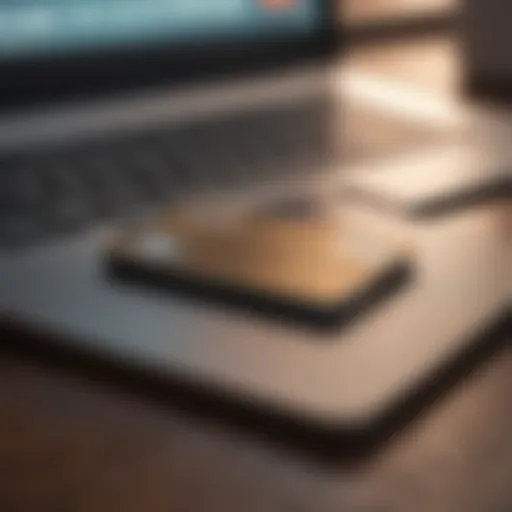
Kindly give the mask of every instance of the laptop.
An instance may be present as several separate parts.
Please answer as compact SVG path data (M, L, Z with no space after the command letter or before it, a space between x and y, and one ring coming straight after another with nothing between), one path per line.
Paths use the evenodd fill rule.
M415 287L402 293L348 332L319 336L300 330L142 290L114 286L104 274L105 248L118 228L138 216L148 216L173 201L236 201L249 204L258 198L323 189L323 175L330 179L365 150L375 159L390 152L380 140L376 151L358 140L355 154L343 142L343 103L336 94L339 47L334 0L110 0L59 0L15 2L0 0L0 318L8 325L50 335L53 345L201 388L245 404L249 403L317 427L360 429L370 425L402 397L413 382L418 382L462 348L475 325L486 325L500 315L504 299L504 276L497 276L502 240L497 229L488 231L485 251L489 252L476 269L456 270L452 288L465 276L466 307L433 330L418 331L427 319L422 303L429 303L431 317L442 316L452 299L439 278L436 287ZM421 265L434 265L426 274L451 272L435 265L451 265L472 241L468 225L458 237L458 225L449 224L438 233L428 232L429 256ZM404 120L359 99L355 111L364 113L364 123L404 131ZM436 258L436 237L455 242L453 258ZM395 232L399 227L354 213L354 221ZM436 130L425 129L406 146L431 140ZM481 289L485 276L500 285ZM408 350L412 333L419 351ZM392 153L405 149L394 139ZM367 131L354 116L362 137Z

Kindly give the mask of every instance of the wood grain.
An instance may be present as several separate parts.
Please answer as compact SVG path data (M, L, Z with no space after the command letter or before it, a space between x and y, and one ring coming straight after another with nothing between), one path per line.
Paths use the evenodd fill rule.
M508 345L490 360L389 441L382 450L357 467L336 469L268 444L264 440L214 421L201 421L180 413L171 406L143 399L135 394L39 360L6 353L0 355L0 511L53 511L178 511L205 512L233 510L256 511L426 511L433 512L510 510L512 499L509 483L512 476L512 402L509 395L512 384L512 353Z

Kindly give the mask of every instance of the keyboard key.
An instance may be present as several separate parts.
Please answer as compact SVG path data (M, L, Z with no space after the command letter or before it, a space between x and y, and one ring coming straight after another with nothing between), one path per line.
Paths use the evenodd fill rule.
M0 218L0 247L15 248L29 246L42 238L42 232L40 219L28 214L22 214L14 215L5 215Z
M95 223L137 214L149 207L171 201L173 197L207 188L223 188L245 186L277 176L290 174L316 163L328 154L328 112L319 103L312 103L227 115L222 118L190 122L185 126L164 127L151 133L102 141L65 148L52 154L24 155L0 162L3 181L0 190L0 240L37 241L43 237L80 230Z

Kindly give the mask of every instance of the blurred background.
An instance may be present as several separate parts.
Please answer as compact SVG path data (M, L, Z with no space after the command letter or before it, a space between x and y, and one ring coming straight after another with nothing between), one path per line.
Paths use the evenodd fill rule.
M394 33L395 37L402 33L410 33L416 31L432 31L445 29L456 24L459 6L457 0L397 0L353 1L340 2L341 19L343 23L361 37L372 34Z

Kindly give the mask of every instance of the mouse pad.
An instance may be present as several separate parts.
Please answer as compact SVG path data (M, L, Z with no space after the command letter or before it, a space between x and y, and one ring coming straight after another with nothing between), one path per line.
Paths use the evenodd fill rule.
M366 306L388 295L404 281L409 269L409 256L404 246L383 236L350 226L307 201L294 201L274 204L246 215L222 216L209 211L196 212L177 209L170 211L143 225L124 232L115 238L108 251L108 266L113 276L134 282L144 283L202 298L278 315L299 321L316 324L338 324L353 317Z

